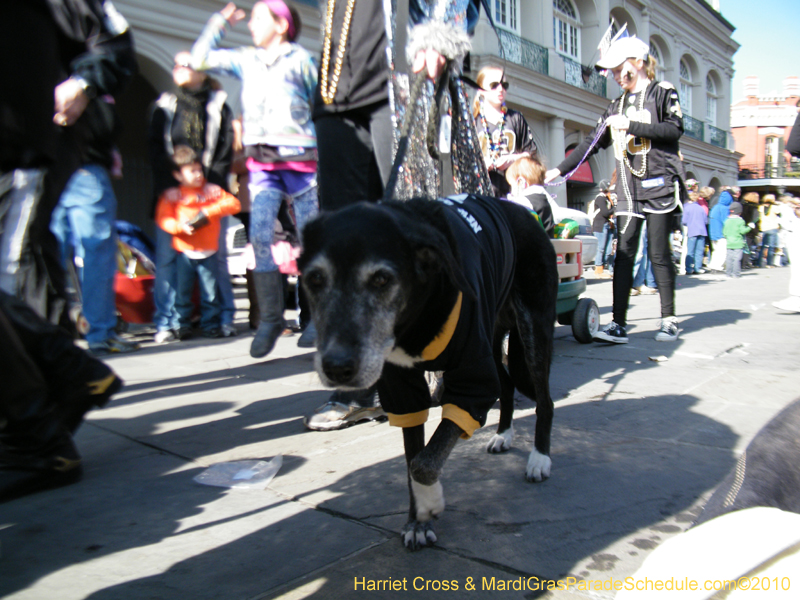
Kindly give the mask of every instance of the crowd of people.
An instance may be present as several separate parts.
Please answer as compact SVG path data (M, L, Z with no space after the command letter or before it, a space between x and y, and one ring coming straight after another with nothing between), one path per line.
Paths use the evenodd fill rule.
M613 280L613 320L596 334L597 342L625 343L629 295L657 293L661 299L659 341L676 341L675 275L725 269L735 278L743 267L775 266L797 247L797 200L790 198L739 196L739 190L700 188L685 179L678 146L684 123L675 86L655 79L656 64L646 43L634 37L620 38L604 51L596 67L609 71L624 93L610 103L595 128L572 153L548 171L524 115L505 105L509 82L502 67L492 64L479 70L473 103L459 74L480 10L480 0L440 0L449 10L435 10L420 0L399 3L393 19L385 19L383 3L327 3L319 62L296 42L302 25L298 12L285 0L261 0L254 5L247 24L253 45L223 48L222 39L248 15L232 2L213 14L191 48L174 55L173 89L162 93L152 107L147 137L153 177L151 212L155 225L153 342L160 345L198 335L210 338L236 336L234 293L227 267L226 218L239 215L253 249L254 265L248 273L252 358L267 357L286 328L284 278L274 252L276 223L289 224L301 246L303 226L320 211L334 211L357 201L479 193L524 204L552 237L555 225L548 186L602 148L613 148L617 168L590 206L592 229L598 240L595 275ZM4 20L1 40L27 61L3 62L3 79L15 94L3 95L0 194L4 207L0 232L0 328L11 343L14 382L2 380L8 392L0 405L0 499L80 478L80 457L71 439L85 412L106 403L123 383L98 357L136 351L140 345L117 334L114 283L117 268L116 203L111 180L121 176L116 100L137 71L131 29L110 2L38 0L20 5L21 27ZM303 422L311 430L328 430L386 417L375 389L334 393ZM89 352L72 343L75 327L67 310L69 286L79 289ZM432 153L427 108L436 104L453 125ZM234 115L217 76L240 80L242 115ZM298 346L313 348L317 331L306 314ZM422 97L414 99L411 81L427 80ZM402 123L411 143L403 146L394 123ZM676 269L673 232L681 231ZM403 161L403 177L396 177L396 156ZM784 309L800 299L794 287Z

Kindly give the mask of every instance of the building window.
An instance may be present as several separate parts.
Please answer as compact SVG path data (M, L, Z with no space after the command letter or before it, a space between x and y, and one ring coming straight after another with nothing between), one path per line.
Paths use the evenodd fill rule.
M663 61L661 52L658 46L655 42L651 40L649 50L650 54L655 60L657 64L656 71L656 79L660 81L665 81L665 71L663 67L664 63Z
M580 53L580 27L579 16L576 9L570 0L553 0L554 20L554 44L556 51L574 60L579 61Z
M706 90L707 94L706 111L706 122L710 125L716 127L717 115L717 100L718 98L716 85L710 74L706 78Z
M496 24L502 27L516 32L518 29L518 0L494 0L494 20Z
M682 59L679 64L680 86L680 101L682 110L685 115L691 116L692 98L692 76L691 71L686 63L686 61Z

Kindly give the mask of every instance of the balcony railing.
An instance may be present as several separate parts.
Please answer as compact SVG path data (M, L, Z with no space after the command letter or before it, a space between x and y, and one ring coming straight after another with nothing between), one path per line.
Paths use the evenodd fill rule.
M549 72L549 55L547 49L504 30L498 30L502 50L505 58L514 63L547 76Z
M709 144L722 148L727 148L727 132L711 125L707 125L708 141Z
M602 97L606 97L606 91L607 79L599 75L594 68L589 67L585 67L578 62L562 56L565 66L565 78L566 82L574 86L579 87ZM584 70L588 75L588 79L584 82L583 75Z
M783 161L778 163L754 164L740 164L738 176L739 180L754 180L767 179L790 178L800 178L800 163L794 162L788 164Z
M684 134L700 141L704 141L704 124L703 122L688 115L683 115Z

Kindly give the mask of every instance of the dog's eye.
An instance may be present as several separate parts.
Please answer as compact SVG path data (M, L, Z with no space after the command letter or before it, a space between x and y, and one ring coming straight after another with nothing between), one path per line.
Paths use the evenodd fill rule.
M321 271L317 270L312 271L303 275L305 282L306 286L313 289L319 289L323 287L325 283L325 277Z
M374 289L378 290L383 288L390 283L392 277L390 273L383 271L378 271L371 276L369 282L370 287Z

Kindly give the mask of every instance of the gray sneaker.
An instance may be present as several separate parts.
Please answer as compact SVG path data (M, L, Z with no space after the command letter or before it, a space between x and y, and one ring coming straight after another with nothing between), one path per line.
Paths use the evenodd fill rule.
M338 396L336 392L329 401L315 410L313 414L304 419L304 425L309 429L317 431L326 431L343 429L363 421L382 420L388 419L386 414L380 406L368 406L350 405L335 401Z
M660 331L656 335L654 340L662 342L670 341L674 341L678 339L679 333L678 322L676 317L672 316L673 317L667 317L662 319Z
M594 334L593 339L595 341L619 344L628 343L628 338L625 327L619 325L612 321L605 329L601 330Z

